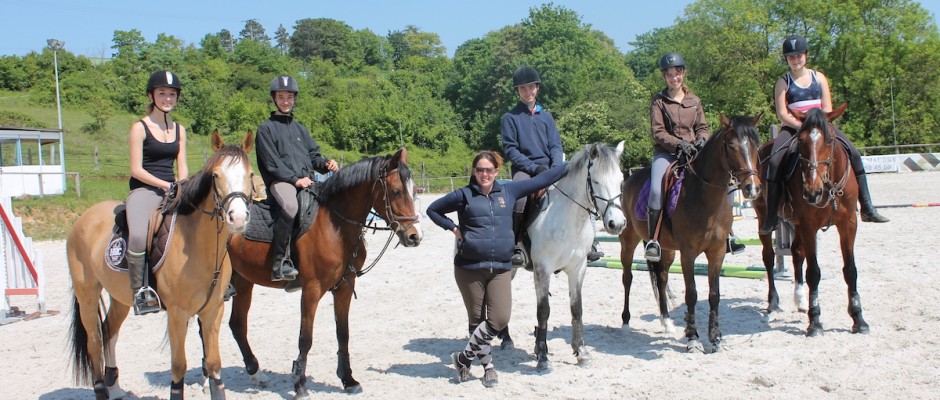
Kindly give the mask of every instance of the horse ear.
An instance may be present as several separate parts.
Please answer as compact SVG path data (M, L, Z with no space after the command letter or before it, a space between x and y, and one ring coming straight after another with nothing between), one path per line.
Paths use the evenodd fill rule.
M730 118L721 113L719 113L719 118L721 127L722 126L729 126L731 123Z
M590 158L593 159L597 158L599 152L598 149L597 145L595 143L591 143L591 144L586 145L586 150L588 150Z
M407 151L405 147L401 146L398 151L397 151L395 156L399 159L402 164L407 164Z
M620 158L624 150L625 146L625 141L620 141L616 147L616 155L618 159Z
M250 153L253 148L254 144L254 135L253 131L249 130L245 136L242 141L241 147L246 153Z
M752 126L757 126L759 122L763 115L763 112L762 112L756 116L751 118L751 122L750 120Z
M845 102L831 112L827 114L827 120L831 122L832 121L842 116L845 111L847 107L847 102Z
M212 148L214 152L218 152L223 146L224 148L224 142L217 128L213 133L211 137L211 142Z

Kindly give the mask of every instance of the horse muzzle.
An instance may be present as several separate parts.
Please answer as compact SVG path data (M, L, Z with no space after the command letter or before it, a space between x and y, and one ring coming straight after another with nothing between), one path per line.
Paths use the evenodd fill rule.
M744 198L748 200L754 200L760 196L761 192L761 185L758 183L747 183L739 187Z
M809 204L814 206L818 206L821 202L823 198L823 190L819 189L812 190L808 190L804 189L802 198Z

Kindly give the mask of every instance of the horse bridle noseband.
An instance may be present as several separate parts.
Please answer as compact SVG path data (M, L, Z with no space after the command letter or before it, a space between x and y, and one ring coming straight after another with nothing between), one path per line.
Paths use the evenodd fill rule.
M844 173L839 182L833 183L830 178L830 172L833 167L833 154L835 151L835 145L836 139L834 134L830 134L831 138L825 143L830 147L829 156L826 160L813 162L804 156L798 151L799 161L807 166L810 172L818 169L819 165L823 164L828 167L825 173L820 174L823 184L828 190L826 191L829 196L829 201L819 203L822 205L809 204L817 208L823 208L828 207L828 203L832 203L833 207L837 207L836 197L840 197L844 194L844 190L848 176L849 169L845 167ZM805 185L805 176L801 173L801 179ZM802 140L798 137L802 135L797 135L798 142ZM848 158L845 163L849 163Z
M596 218L600 219L608 212L611 207L623 210L619 200L622 196L622 193L618 193L615 197L609 199L596 195L593 185L591 170L594 164L593 159L589 159L587 170L586 184L588 189L588 193L590 208L582 204L566 193L554 184L556 189L575 204ZM606 202L603 213L600 213L597 205L594 200L600 200Z
M723 159L727 164L729 176L732 182L736 182L735 186L736 188L747 179L752 176L759 176L759 172L755 169L751 168L744 168L734 171L733 171L727 156L727 150L724 150L724 147L727 143L724 137L727 131L722 131L717 136L722 136L723 151L725 152L725 156ZM690 172L702 182L708 186L725 188L728 185L719 185L711 183L696 173L695 169L693 168L692 163L697 156L697 154L687 155L686 156L684 164ZM732 130L730 123L726 130Z

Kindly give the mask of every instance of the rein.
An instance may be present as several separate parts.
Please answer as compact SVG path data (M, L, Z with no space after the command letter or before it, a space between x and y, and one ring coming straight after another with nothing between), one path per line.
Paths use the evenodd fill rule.
M846 153L844 173L838 182L834 183L831 181L829 171L833 169L834 159L833 154L836 150L835 142L837 140L834 138L827 143L830 148L829 158L823 161L812 162L799 153L799 160L808 167L810 171L817 170L820 164L827 165L827 171L822 176L823 186L827 188L826 192L828 200L817 205L806 203L812 206L820 209L832 207L827 226L821 229L824 233L831 227L835 211L838 207L837 198L844 195L844 189L848 180L849 174L848 164L851 163ZM805 185L805 177L801 173L801 178Z
M623 209L618 200L622 195L622 193L618 194L614 197L609 199L596 195L591 177L591 169L593 166L593 159L590 159L588 165L586 182L588 197L591 208L585 206L568 194L564 192L561 188L554 184L553 187L579 207L587 212L596 218L602 218L602 215L606 215L607 211L612 207ZM594 200L600 200L606 202L603 213L599 213L599 210Z
M211 212L207 212L197 207L199 211L216 221L216 248L219 248L220 235L224 227L224 221L222 217L225 213L225 211L232 201L237 198L245 201L246 205L250 203L248 195L242 192L231 192L221 200L215 188L214 175L212 179L213 194L215 207ZM222 252L221 257L217 250L215 257L215 267L211 283L207 292L205 301L195 314L201 312L211 299L212 295L218 283L224 258L228 256L227 246Z

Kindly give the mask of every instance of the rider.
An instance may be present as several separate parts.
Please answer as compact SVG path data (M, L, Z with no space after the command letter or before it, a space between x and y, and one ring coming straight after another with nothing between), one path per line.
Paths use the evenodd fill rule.
M270 96L276 107L269 118L258 127L256 139L257 164L270 197L274 199L280 211L275 218L274 233L269 255L272 263L272 281L293 281L299 273L290 259L290 244L295 217L298 211L297 195L299 190L309 187L314 183L310 176L315 171L323 173L327 171L336 172L339 168L337 162L321 155L320 148L305 126L295 119L292 112L298 92L298 82L291 76L283 75L274 78L270 85Z
M434 223L453 233L457 240L457 251L454 257L454 273L467 313L471 336L464 350L450 356L457 371L457 381L462 382L469 380L469 369L474 359L479 359L485 370L483 384L488 387L496 385L497 375L492 362L490 340L508 325L511 313L512 294L511 290L512 270L511 259L513 247L510 241L515 235L510 229L513 212L507 205L559 180L564 173L564 163L560 162L531 179L502 184L496 181L503 158L493 151L481 151L473 159L473 174L468 185L452 192L433 202L427 209L427 214ZM446 214L457 211L458 221L456 225Z
M541 85L540 74L531 66L522 66L513 73L513 85L517 92L520 100L516 107L502 115L500 127L504 153L511 164L512 177L513 181L529 179L538 175L551 167L562 164L564 158L560 137L553 116L541 105L535 101ZM521 197L515 202L512 224L516 239L516 246L511 260L513 265L520 266L526 264L521 242L526 197ZM604 254L596 251L596 241L587 257L591 261L599 259Z
M145 254L151 214L160 206L162 200L167 193L173 194L176 182L189 176L186 155L186 129L172 119L170 113L176 106L181 90L179 78L173 72L163 70L154 72L147 81L146 92L149 102L146 115L132 125L128 136L131 177L129 181L130 193L126 201L126 211L128 227L127 262L134 313L140 315L159 311L161 307L158 294L146 283ZM174 177L174 160L178 171Z
M777 80L774 90L774 99L777 116L783 126L774 139L771 155L767 161L768 165L766 170L768 211L767 216L760 228L760 234L769 234L775 230L779 222L777 211L782 189L780 165L787 154L787 149L802 122L793 116L791 110L804 112L814 108L821 108L827 113L832 111L832 101L827 78L820 72L807 68L808 44L806 39L797 35L792 35L783 40L782 51L789 67L789 72ZM888 222L889 218L881 216L873 206L863 163L859 152L841 130L832 125L834 132L847 151L858 183L858 199L861 204L861 221L866 222Z

